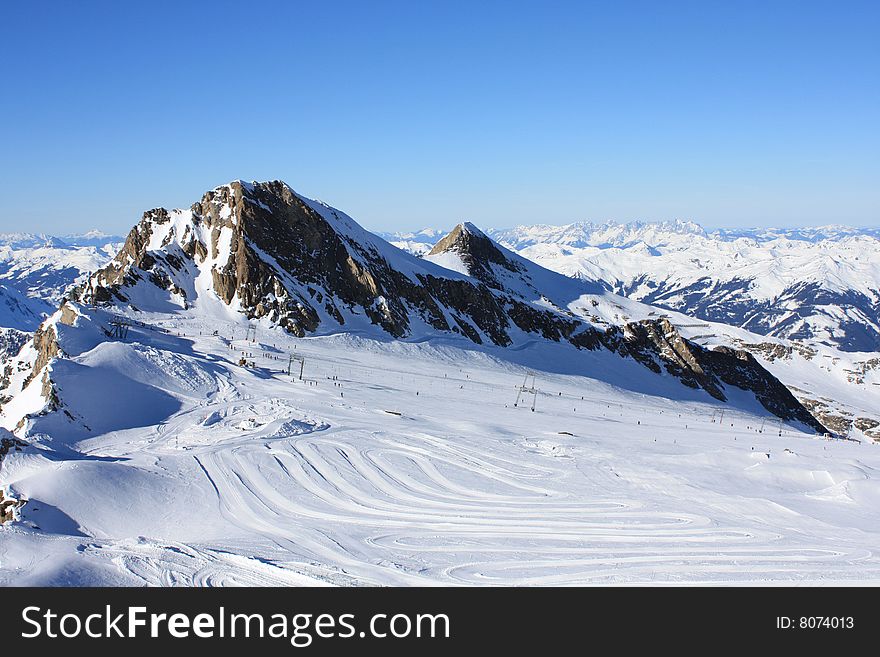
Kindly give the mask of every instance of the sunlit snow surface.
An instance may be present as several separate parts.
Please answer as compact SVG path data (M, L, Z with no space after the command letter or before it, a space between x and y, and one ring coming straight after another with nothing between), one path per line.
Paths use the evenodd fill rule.
M384 342L344 335L297 339L261 326L257 344L245 342L244 321L143 316L150 324L164 323L170 333L133 329L129 343L101 343L59 366L60 395L80 417L74 423L58 412L36 426L46 432L38 448L8 455L0 471L0 484L28 500L20 521L0 527L0 584L247 585L562 585L652 583L880 583L880 446L820 440L770 420L753 399L731 399L739 411L608 352L577 352L552 344L519 350L466 350L464 341ZM533 413L530 398L513 408L527 370L535 371L539 391ZM305 357L305 382L286 375L289 352ZM237 367L242 351L253 353L256 369ZM83 427L90 417L102 417L100 426Z

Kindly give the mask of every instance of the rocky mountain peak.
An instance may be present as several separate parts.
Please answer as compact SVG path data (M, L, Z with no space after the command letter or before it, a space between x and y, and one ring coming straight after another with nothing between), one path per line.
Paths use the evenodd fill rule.
M445 237L438 242L428 254L429 257L450 253L456 254L463 264L468 274L495 289L500 289L504 286L500 281L496 267L500 267L512 273L517 273L522 269L490 238L473 224L469 222L459 224Z

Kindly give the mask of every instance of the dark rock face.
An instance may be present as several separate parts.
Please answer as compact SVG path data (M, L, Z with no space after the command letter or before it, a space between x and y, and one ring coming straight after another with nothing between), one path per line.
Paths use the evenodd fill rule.
M31 334L17 329L0 327L0 362L10 358L18 354L23 346L32 339Z
M35 332L33 342L37 355L32 371L25 380L23 385L26 386L41 372L51 359L59 355L60 351L57 341L57 336L53 327L41 328Z
M769 411L778 417L788 420L797 420L811 427L820 433L828 433L827 428L801 405L787 387L761 366L749 352L721 346L711 350L700 349L700 359L706 369L726 384L753 392L760 403Z
M858 429L864 431L868 431L877 427L880 426L880 421L874 419L868 418L860 417L855 419L854 426Z
M535 289L525 260L510 258L477 228L463 223L434 247L431 254L454 252L466 266L471 278L452 274L403 253L372 236L337 211L305 200L280 181L249 184L238 182L207 192L185 217L159 208L146 213L112 263L92 276L75 294L84 303L132 303L135 287L150 283L176 296L184 304L192 303L193 279L209 268L212 292L227 305L236 299L242 312L250 318L266 318L299 337L314 331L325 321L345 326L346 316L361 315L396 339L412 335L414 321L420 320L437 331L457 333L478 344L511 345L513 328L556 342L567 342L579 349L606 349L636 360L654 372L671 374L689 387L705 390L716 399L725 400L725 384L751 390L769 411L786 419L798 419L819 431L826 431L780 383L745 352L730 350L708 351L684 339L665 318L600 329L552 301L551 292ZM38 351L52 357L49 336L39 336Z
M24 388L42 372L49 361L62 353L59 345L55 328L51 326L42 326L36 331L32 342L37 355L30 373L23 383ZM59 323L72 326L76 320L76 313L63 301L60 307L60 314ZM44 388L44 397L49 398Z
M15 517L14 510L23 504L18 500L6 500L2 490L0 490L0 524L13 521Z
M751 391L759 402L772 414L783 419L800 421L821 434L829 430L800 403L786 386L760 365L748 351L722 347L707 349L682 337L666 318L630 322L623 327L612 327L601 333L597 332L587 348L593 349L600 345L636 360L658 374L664 371L680 379L683 384L692 388L700 388L721 402L727 400L724 390L725 385Z

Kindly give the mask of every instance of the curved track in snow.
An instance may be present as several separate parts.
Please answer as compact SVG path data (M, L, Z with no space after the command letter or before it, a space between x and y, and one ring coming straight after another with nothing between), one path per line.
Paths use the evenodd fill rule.
M509 583L536 585L660 581L787 577L796 579L828 576L836 564L857 562L872 556L868 550L839 548L818 544L789 545L773 530L720 525L701 515L652 509L639 502L618 500L608 480L607 496L583 500L569 487L571 470L523 463L513 453L508 457L482 455L468 448L424 435L408 444L383 440L368 448L358 447L363 441L347 441L345 432L329 432L259 446L243 445L198 458L215 488L226 518L318 562L336 564L363 582L407 584L438 582L468 584ZM602 488L602 468L592 468L590 486Z
M713 421L714 403L624 391L583 376L538 373L537 411L512 407L526 368L485 355L426 346L359 342L350 337L259 346L263 368L236 368L238 353L255 349L251 344L222 342L197 326L199 352L212 355L205 367L217 383L186 394L179 409L155 425L106 432L75 444L83 458L20 466L36 473L15 485L30 498L69 516L57 534L29 535L17 555L0 540L0 555L21 573L36 572L41 551L69 549L116 573L126 583L158 585L438 584L573 585L619 583L827 582L880 581L877 510L880 506L880 460L874 447L819 442L795 431L758 433L762 410L728 409L723 426ZM306 357L306 381L278 373L286 363L276 355L295 348ZM81 535L60 534L79 525Z

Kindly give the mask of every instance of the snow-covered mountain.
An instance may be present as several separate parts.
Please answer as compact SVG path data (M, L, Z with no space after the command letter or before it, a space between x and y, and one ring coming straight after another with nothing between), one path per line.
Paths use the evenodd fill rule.
M68 246L73 247L95 247L102 251L111 251L115 252L125 239L116 235L106 233L97 229L93 229L83 233L61 235L59 239Z
M495 239L527 258L566 275L599 281L618 294L704 319L742 327L759 334L822 343L848 351L880 351L880 229L857 229L833 226L790 230L774 229L705 231L695 223L678 221L661 223L601 224L580 223L563 226L525 226L489 232Z
M880 561L874 555L880 494L870 421L851 430L860 442L814 440L830 429L791 392L791 385L848 409L852 423L876 402L880 371L868 364L846 379L856 360L827 346L808 352L787 341L692 318L616 295L595 282L564 276L516 255L468 222L459 225L418 258L365 231L341 211L301 196L281 182L235 182L210 191L187 210L150 210L130 232L115 259L83 280L6 366L0 386L1 431L0 498L6 509L0 540L4 561L0 584L288 584L573 583L666 581L880 580Z
M105 264L115 255L124 239L96 231L84 234L59 237L44 234L14 233L0 234L0 327L32 331L38 326L45 316L55 310L68 289Z
M651 309L609 293L598 285L557 274L500 247L470 223L461 224L422 258L414 257L361 228L352 218L329 206L301 197L282 182L252 183L237 181L207 193L186 211L152 210L133 229L115 260L92 276L72 298L86 304L110 304L127 309L221 313L230 308L252 319L263 319L298 336L346 331L415 341L451 333L477 344L519 349L536 340L566 343L580 351L604 350L635 361L652 373L674 376L687 388L700 389L719 400L727 400L726 386L747 390L771 413L827 431L792 395L789 390L746 353L721 345L709 351L686 341L666 318L650 317Z
M604 247L614 246L623 247L639 243L650 245L661 245L679 242L683 237L694 236L722 241L734 241L738 239L748 239L760 243L765 243L783 240L816 244L822 242L840 242L848 238L869 237L880 239L880 228L854 227L835 225L793 228L752 228L707 230L697 223L686 220L671 220L655 222L625 222L609 221L601 223L583 222L561 225L534 224L502 229L490 229L486 232L518 249L545 243L554 243L580 248L589 246ZM434 231L426 229L421 233L427 236ZM400 236L406 233L393 233Z
M445 236L446 232L436 229L427 228L416 232L377 232L376 234L395 246L414 255L424 255L431 251L434 245Z

